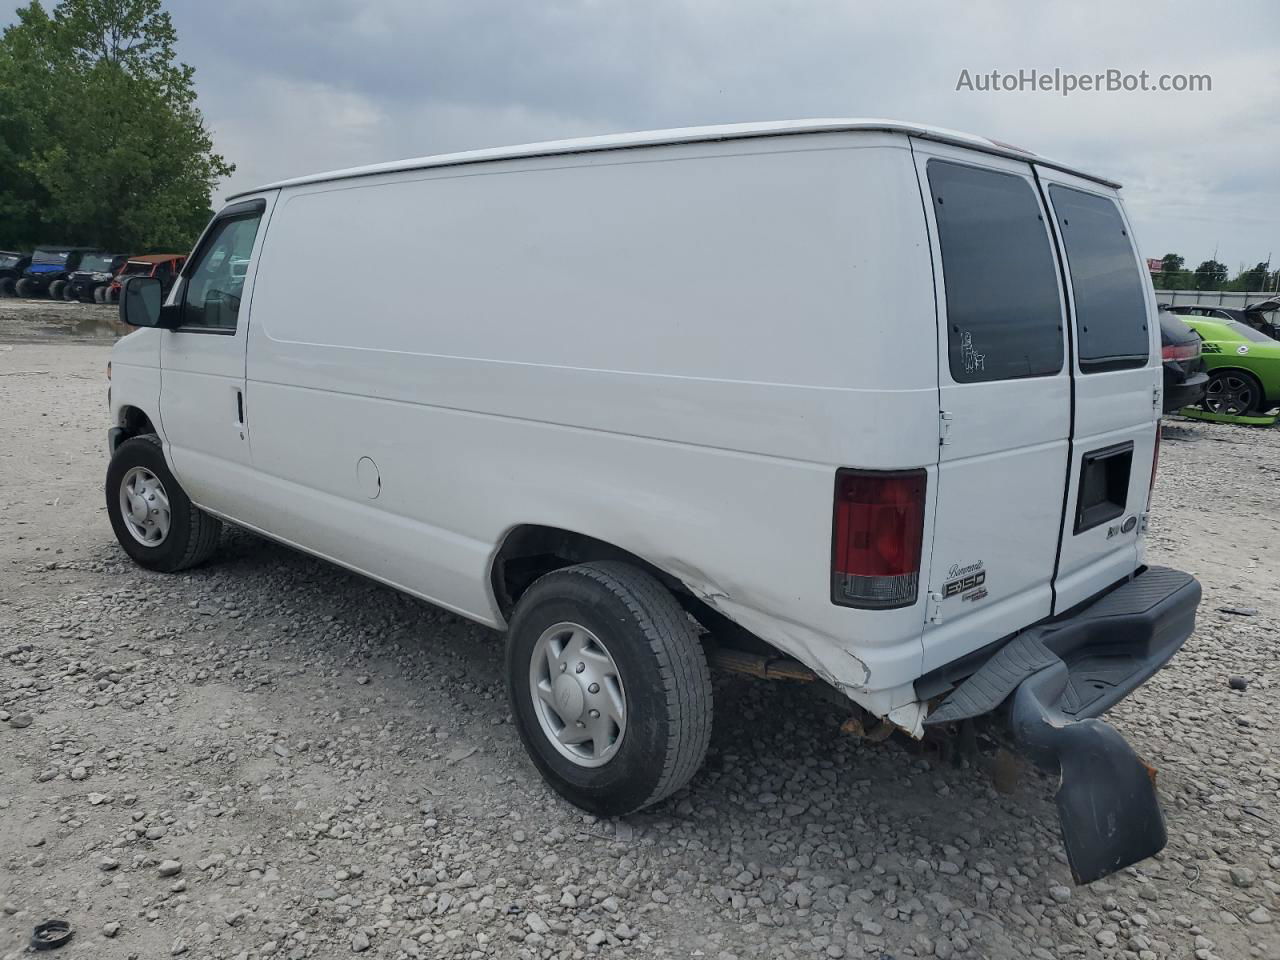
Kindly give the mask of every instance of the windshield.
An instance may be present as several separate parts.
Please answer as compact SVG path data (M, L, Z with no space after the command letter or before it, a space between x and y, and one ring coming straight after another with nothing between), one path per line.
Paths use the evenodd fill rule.
M138 275L149 275L153 265L145 262L139 262L129 261L121 271L121 275L133 276Z
M67 260L69 255L69 251L65 250L42 248L35 251L32 258L34 264L45 265L59 265L64 264Z
M78 270L86 272L110 272L114 258L113 254L105 254L91 253L83 256L79 265Z
M1225 324L1233 331L1244 338L1253 342L1271 344L1277 342L1263 333L1243 323L1235 321L1230 321Z
M0 269L10 268L16 265L20 258L16 255L0 254Z

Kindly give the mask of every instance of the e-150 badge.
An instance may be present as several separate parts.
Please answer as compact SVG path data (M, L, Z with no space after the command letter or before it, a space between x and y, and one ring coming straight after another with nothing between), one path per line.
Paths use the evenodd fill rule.
M949 572L949 577L943 588L943 595L944 599L974 591L977 595L964 597L976 600L987 595L985 590L978 591L985 583L986 573L981 562L964 566L953 565Z

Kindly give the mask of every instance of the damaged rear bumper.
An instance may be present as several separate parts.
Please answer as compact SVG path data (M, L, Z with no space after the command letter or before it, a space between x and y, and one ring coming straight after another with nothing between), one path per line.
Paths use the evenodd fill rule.
M949 691L926 719L928 727L994 714L1006 728L1015 746L1045 771L1061 776L1056 799L1071 871L1077 883L1089 883L1158 852L1168 840L1151 772L1116 729L1098 717L1160 670L1192 633L1202 588L1191 574L1153 566L1081 610L1031 628L1002 645ZM925 676L917 686L924 697L934 697L939 678Z

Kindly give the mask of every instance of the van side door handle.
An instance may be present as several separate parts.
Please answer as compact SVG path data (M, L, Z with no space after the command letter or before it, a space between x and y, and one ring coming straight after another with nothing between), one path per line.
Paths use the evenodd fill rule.
M234 389L236 404L236 422L237 426L243 427L245 422L244 411L244 404L243 391L239 388Z

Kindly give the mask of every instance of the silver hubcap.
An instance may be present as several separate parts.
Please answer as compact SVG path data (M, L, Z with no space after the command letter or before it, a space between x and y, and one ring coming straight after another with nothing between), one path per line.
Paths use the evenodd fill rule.
M157 476L144 467L133 467L125 474L120 487L120 509L125 525L134 539L145 546L154 547L164 542L169 531L171 514L168 497L163 485Z
M549 627L536 642L530 664L529 680L534 710L544 734L560 753L575 764L586 767L600 766L612 759L621 745L626 730L626 696L616 663L602 642L590 631L578 624L563 622Z
M1211 379L1206 396L1206 404L1212 412L1234 415L1244 414L1252 407L1254 391L1250 382L1241 377L1229 375Z

